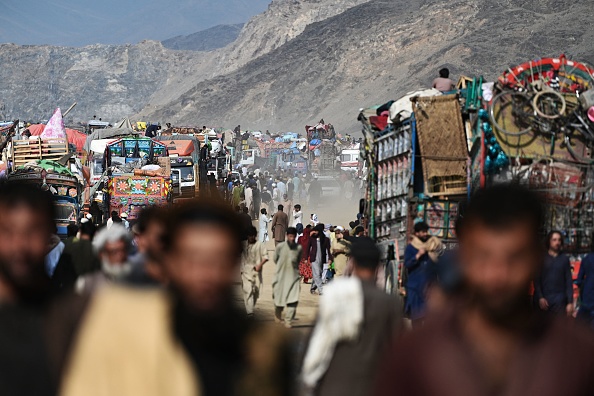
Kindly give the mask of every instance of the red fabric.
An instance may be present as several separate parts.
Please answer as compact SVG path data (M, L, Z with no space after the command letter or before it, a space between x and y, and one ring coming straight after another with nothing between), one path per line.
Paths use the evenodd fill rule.
M382 131L387 127L388 123L388 116L386 115L381 115L379 116L373 116L369 117L369 120L372 125L379 130Z
M299 269L300 275L306 279L311 279L313 278L311 266L310 261L306 258L302 258L299 265ZM310 235L310 228L304 228L303 235L299 238L298 242L302 247L305 251L309 243ZM305 257L305 252L304 255Z
M84 145L86 141L87 135L76 130L66 128L66 131L68 142L76 146L77 151L82 152ZM27 129L31 132L31 136L40 136L45 128L45 125L41 124L35 124L28 127Z

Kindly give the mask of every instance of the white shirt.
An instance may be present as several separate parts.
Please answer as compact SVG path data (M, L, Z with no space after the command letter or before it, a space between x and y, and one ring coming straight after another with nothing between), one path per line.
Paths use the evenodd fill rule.
M292 227L296 227L297 224L302 223L303 217L303 212L301 211L296 212L298 211L293 210L293 220L291 225Z

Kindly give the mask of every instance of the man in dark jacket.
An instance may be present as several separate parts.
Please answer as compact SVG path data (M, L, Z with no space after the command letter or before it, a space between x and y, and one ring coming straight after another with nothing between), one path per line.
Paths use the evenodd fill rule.
M95 229L94 225L89 221L80 224L80 238L74 237L70 238L66 241L64 249L52 278L52 284L54 289L60 291L72 291L76 280L81 276L101 269L101 265L99 260L93 249L92 240Z
M551 231L547 238L547 253L544 259L544 264L539 275L534 281L535 293L539 308L544 311L555 313L562 313L571 316L573 312L573 283L569 259L566 255L562 253L563 239L561 232L557 231Z
M321 296L323 291L323 286L322 273L324 264L332 262L332 256L330 250L330 242L324 233L324 224L317 224L310 233L310 237L309 244L305 252L306 255L310 260L312 268L313 280L310 291L313 295L317 291Z
M44 336L43 320L49 301L50 281L44 269L44 258L47 252L47 242L55 230L51 195L31 185L1 182L0 187L0 324L0 392L4 395L54 395L56 383L51 378L49 349Z
M359 237L352 243L353 274L352 278L339 278L327 287L327 292L320 300L321 312L316 321L304 362L303 376L305 383L313 388L315 394L321 396L347 395L354 396L365 396L370 394L371 389L377 368L386 349L402 329L404 324L401 299L396 295L389 295L375 285L376 270L379 264L380 251L370 237ZM362 313L362 319L358 330L346 329L347 325L357 323L351 319ZM337 321L343 323L342 332L329 331ZM347 307L336 301L336 298L349 299ZM319 340L330 340L325 349L320 347ZM344 333L350 333L351 338L346 337ZM327 360L327 354L332 357Z
M459 264L464 286L459 300L429 319L424 326L398 340L381 370L375 396L407 395L412 396L505 395L574 396L591 394L594 387L594 339L591 332L558 315L545 315L532 309L527 293L530 283L543 264L540 231L545 219L538 197L534 192L512 185L500 185L476 192L457 224L457 234L459 242Z

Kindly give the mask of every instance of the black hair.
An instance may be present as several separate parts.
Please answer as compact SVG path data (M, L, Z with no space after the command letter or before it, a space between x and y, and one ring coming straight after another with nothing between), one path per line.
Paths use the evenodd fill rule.
M478 222L491 229L505 230L519 223L525 223L529 224L536 240L540 240L539 234L544 221L544 213L540 197L534 192L515 184L501 184L493 187L480 190L475 194L461 212L456 225L457 236L461 237L466 231L470 224Z
M244 214L245 212L246 214L249 213L249 208L245 206L244 206L242 210Z
M293 206L295 207L293 208L298 208L296 209L301 210L301 205L297 204Z
M252 226L248 228L247 232L247 236L257 236L258 233L256 228L253 226Z
M442 68L439 72L440 77L445 78L449 78L449 76L450 72L448 68Z
M351 257L353 258L355 266L367 269L374 270L379 266L380 252L374 241L368 237L363 236L358 238L353 239L351 247Z
M429 229L429 227L427 223L422 221L415 224L414 225L414 233L422 232L424 231L428 231Z
M76 224L69 224L67 227L67 237L74 237L77 235L79 228Z
M355 227L354 231L354 235L356 235L362 232L364 232L364 228L362 226L358 226L356 227Z
M295 235L296 237L297 233L297 229L294 227L288 227L286 233L288 235Z
M552 230L546 235L545 245L548 250L550 247L550 241L553 235L558 234L561 238L561 246L563 246L564 242L563 240L564 236L562 232L558 230Z
M266 209L264 208L263 207L260 211L261 214L266 214Z
M235 254L239 257L242 251L242 241L244 238L244 228L237 214L227 205L219 201L204 198L200 198L179 205L168 212L165 224L166 229L163 235L162 240L165 252L171 252L174 248L175 243L184 227L189 226L202 225L206 224L215 226L223 229L229 233L233 240Z
M81 223L80 230L81 235L87 235L92 238L94 236L95 230L95 226L92 222L88 221L90 222Z
M278 210L281 211L283 211L284 207L282 204L279 204L278 206Z
M2 181L0 184L0 206L4 206L10 209L20 206L24 206L42 216L46 222L48 228L52 233L56 233L55 214L55 208L52 196L49 191L44 191L39 187L32 184L21 182L12 182Z
M149 227L150 224L154 222L164 222L162 214L162 209L156 206L151 206L143 208L139 214L136 221L135 226L135 230L141 235L145 233Z

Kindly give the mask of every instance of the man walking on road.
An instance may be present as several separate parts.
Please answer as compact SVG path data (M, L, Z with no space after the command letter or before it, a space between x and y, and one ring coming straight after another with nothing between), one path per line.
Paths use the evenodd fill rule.
M313 280L310 292L313 294L317 291L321 296L323 286L322 273L324 265L332 261L332 257L330 251L330 247L329 238L326 237L324 233L324 228L323 224L319 224L314 227L310 233L310 238L308 247L306 250L306 256L310 259L313 277Z
M290 328L295 317L300 291L300 283L299 264L303 251L302 247L296 241L296 237L297 233L295 228L291 227L287 229L287 240L276 247L275 252L276 273L273 283L273 299L275 307L275 320L280 323L282 319L283 310L286 308L284 321L285 327Z
M571 317L573 310L573 282L571 272L571 267L569 259L562 251L563 242L562 235L559 231L551 231L547 238L547 253L544 259L544 264L539 275L534 281L535 293L539 307L541 310L553 313L564 313Z
M370 237L359 237L352 243L353 267L353 277L334 280L327 288L325 296L321 297L319 313L304 360L303 377L305 384L319 396L347 395L356 396L365 396L369 394L378 365L387 347L404 326L402 305L398 297L389 295L375 285L376 272L380 258L380 251Z
M289 219L286 213L284 213L284 205L278 205L278 210L274 215L272 221L271 228L272 234L273 232L275 242L275 246L280 243L285 241L285 237L289 224Z
M244 248L242 254L242 265L241 269L242 279L242 285L244 301L248 317L252 317L254 313L254 309L260 293L260 288L262 284L262 270L263 266L268 260L268 253L264 244L257 240L257 232L256 228L252 226L248 231L247 236L247 240L244 244Z

